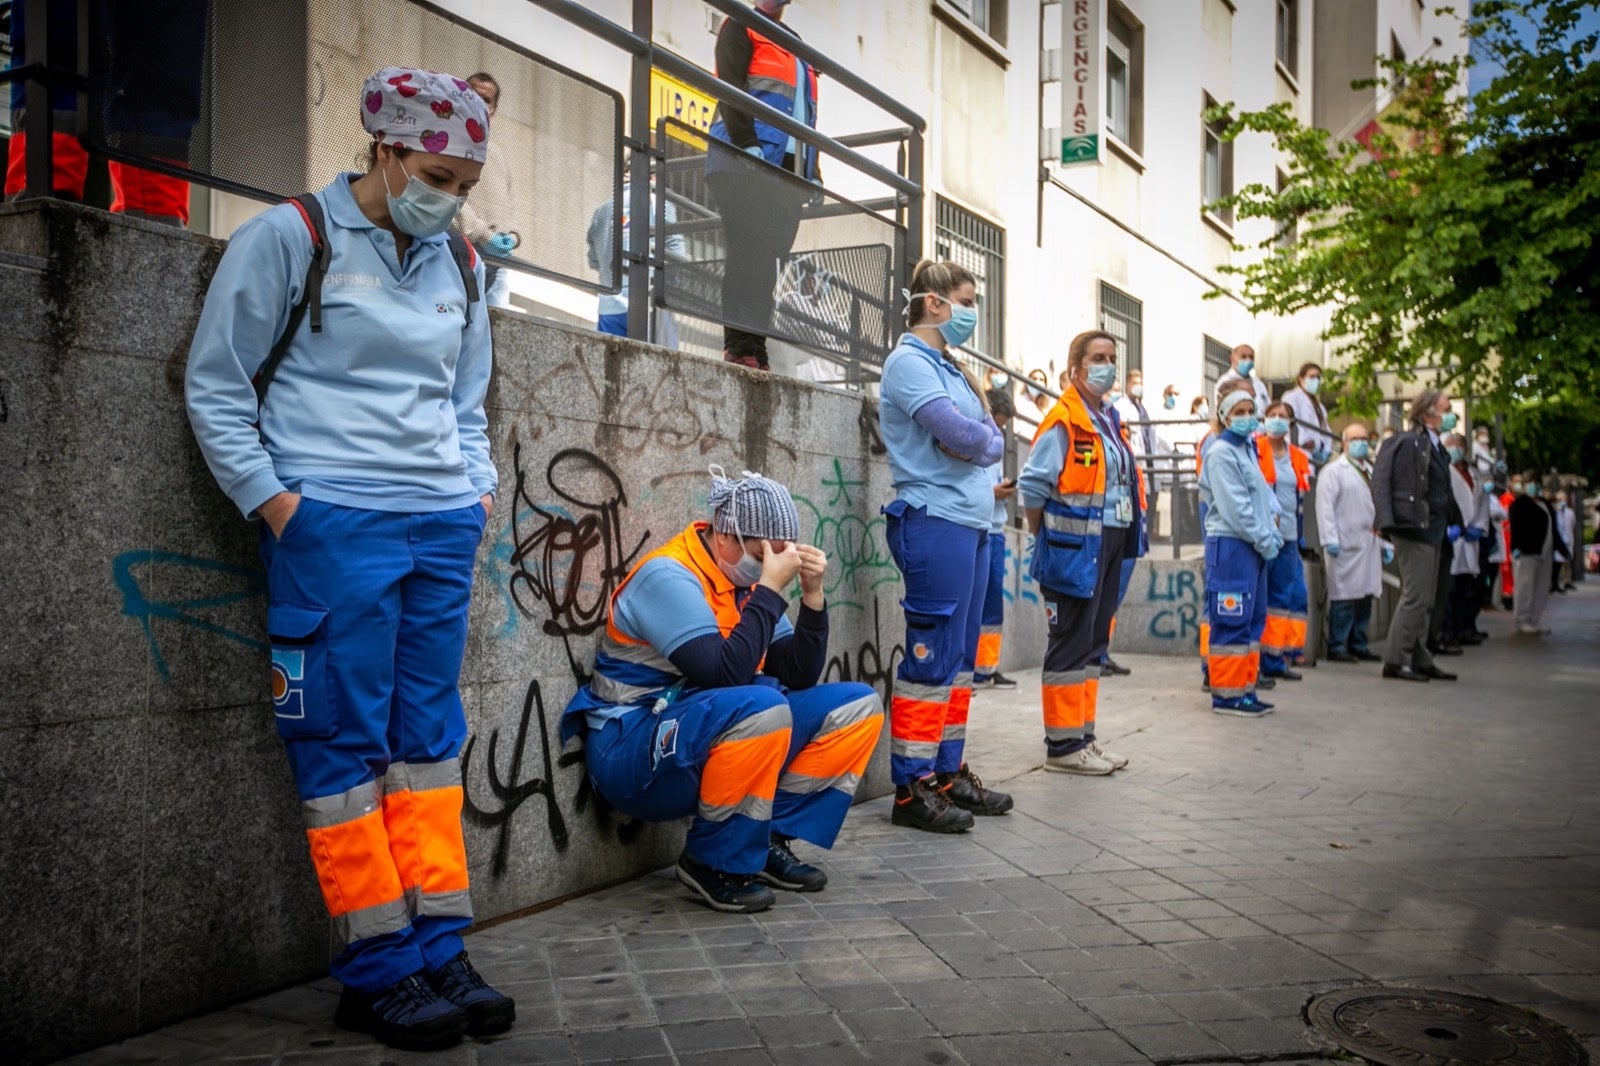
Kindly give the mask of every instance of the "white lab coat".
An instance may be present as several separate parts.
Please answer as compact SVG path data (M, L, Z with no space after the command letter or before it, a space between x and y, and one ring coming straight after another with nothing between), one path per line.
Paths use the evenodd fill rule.
M1470 526L1479 528L1487 533L1491 527L1487 495L1483 492L1481 480L1477 480L1470 486L1457 467L1453 463L1450 468L1452 494L1463 518L1463 528ZM1480 547L1483 542L1471 542L1463 535L1454 542L1450 574L1478 574L1480 570Z
M1332 452L1335 439L1328 429L1329 424L1325 409L1319 400L1309 394L1300 385L1283 393L1282 400L1290 406L1296 420L1307 425L1292 426L1291 441L1309 453L1321 449Z
M1341 454L1323 468L1315 486L1319 538L1323 545L1338 544L1341 550L1337 558L1324 552L1327 592L1330 600L1354 600L1380 595L1381 589L1382 557L1378 537L1374 531L1375 509L1368 480L1352 463L1348 456Z

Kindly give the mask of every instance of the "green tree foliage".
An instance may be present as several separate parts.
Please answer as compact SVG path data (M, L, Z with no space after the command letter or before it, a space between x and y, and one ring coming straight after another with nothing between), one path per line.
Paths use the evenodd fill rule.
M1508 414L1544 399L1565 395L1562 416L1600 417L1590 398L1600 395L1600 78L1592 59L1598 35L1580 31L1580 18L1593 12L1600 0L1476 0L1463 27L1476 58L1500 70L1487 86L1469 97L1465 90L1468 60L1379 61L1392 103L1366 146L1299 123L1286 103L1243 114L1226 105L1213 114L1230 120L1229 136L1268 134L1289 165L1281 191L1254 183L1221 203L1241 218L1270 218L1278 234L1292 226L1297 239L1287 248L1265 240L1251 261L1223 268L1252 311L1284 314L1324 306L1332 312L1328 337L1348 363L1342 375L1350 409L1371 411L1377 401L1376 372L1393 371L1410 381L1421 368L1440 368L1454 392L1482 397Z

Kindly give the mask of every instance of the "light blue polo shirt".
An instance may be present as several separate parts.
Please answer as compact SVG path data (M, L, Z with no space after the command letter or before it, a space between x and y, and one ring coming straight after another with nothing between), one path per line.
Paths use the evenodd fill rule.
M616 598L612 620L623 633L637 640L644 640L663 655L670 656L686 643L697 638L719 633L717 619L699 579L677 559L659 556L646 562L626 584ZM779 618L773 633L773 642L793 635L793 625L785 614ZM735 594L741 605L749 589Z
M247 517L275 494L290 488L327 503L376 510L419 513L466 507L496 489L484 404L493 362L487 309L480 299L468 319L464 284L444 236L412 240L402 261L392 234L372 223L359 208L348 183L359 175L343 174L319 193L332 257L322 288L322 333L313 334L303 321L278 369L260 413L252 382L302 293L313 247L309 230L294 205L276 205L245 223L231 239L211 283L190 352L185 399L198 443L219 485ZM478 291L483 292L482 262L477 265Z
M880 423L897 498L914 507L925 507L928 514L972 529L989 531L994 504L992 474L983 466L957 459L940 450L932 434L914 421L914 414L930 401L948 397L963 416L981 421L987 417L983 404L960 370L929 345L907 332L885 361L880 390Z

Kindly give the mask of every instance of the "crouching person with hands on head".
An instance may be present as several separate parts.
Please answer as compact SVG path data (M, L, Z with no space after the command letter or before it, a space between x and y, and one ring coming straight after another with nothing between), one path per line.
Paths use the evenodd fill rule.
M469 963L461 935L473 920L460 815L463 801L458 753L467 731L459 690L475 558L497 487L483 406L493 362L481 264L449 229L486 160L488 113L467 81L420 69L386 68L367 80L359 104L372 149L366 174L344 174L303 203L274 206L243 225L232 238L212 280L190 352L185 388L189 417L209 468L241 512L260 518L276 721L298 789L312 859L330 916L345 943L330 971L343 986L335 1021L397 1047L430 1050L511 1027L515 1004L488 986ZM315 228L327 277L311 271ZM335 278L364 279L355 291Z
M697 521L639 562L613 594L592 680L577 691L563 714L563 739L583 734L588 773L597 793L614 808L646 822L694 817L677 868L678 878L717 911L751 913L775 902L770 886L801 892L820 891L828 881L825 872L796 858L789 843L796 838L831 848L883 726L881 699L864 683L818 684L826 663L828 624L823 588L827 559L818 548L796 543L800 520L788 488L756 474L729 480L714 466L710 522ZM802 597L797 621L789 623L785 595L798 578Z

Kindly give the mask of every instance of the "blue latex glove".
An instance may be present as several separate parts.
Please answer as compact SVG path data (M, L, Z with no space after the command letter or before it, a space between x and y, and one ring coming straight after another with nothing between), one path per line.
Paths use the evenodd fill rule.
M1385 546L1382 550L1382 560L1385 565L1392 564L1394 560L1394 551L1391 547Z
M751 145L742 150L747 154L753 156L759 159L764 159L762 148L758 145Z
M492 250L499 254L508 254L518 246L520 242L519 238L514 234L502 232L497 232L490 237L487 243Z
M1477 527L1468 526L1464 531L1464 535L1469 542L1475 543L1484 539L1487 535L1486 531Z
M1447 527L1445 534L1447 541L1452 543L1458 540L1462 535L1462 527L1458 525L1451 525Z
M1323 547L1324 552L1331 557L1336 558L1340 556L1342 550L1340 544L1325 544Z

